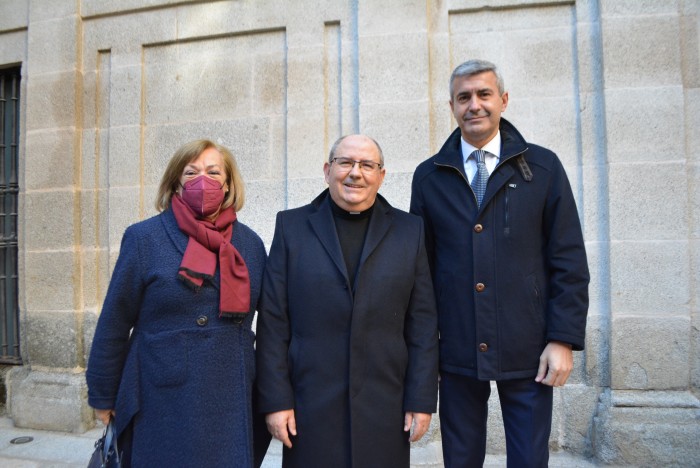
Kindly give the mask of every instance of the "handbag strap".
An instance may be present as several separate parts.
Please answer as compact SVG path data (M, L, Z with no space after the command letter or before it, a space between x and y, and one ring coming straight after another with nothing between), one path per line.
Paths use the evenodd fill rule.
M121 463L120 458L120 454L118 450L116 431L114 425L115 425L113 417L110 417L109 422L105 430L105 443L103 449L103 459L106 460L110 457L110 451L113 451L114 460L117 467Z

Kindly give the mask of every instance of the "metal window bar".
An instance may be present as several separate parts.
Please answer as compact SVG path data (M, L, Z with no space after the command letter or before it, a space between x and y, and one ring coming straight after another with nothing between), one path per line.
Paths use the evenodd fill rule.
M19 327L18 284L17 200L19 191L18 182L19 99L20 68L0 70L0 364L22 364L20 352Z

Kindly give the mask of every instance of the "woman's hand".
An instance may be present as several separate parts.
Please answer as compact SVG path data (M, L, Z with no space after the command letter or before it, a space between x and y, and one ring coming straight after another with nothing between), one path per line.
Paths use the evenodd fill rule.
M101 420L104 425L107 426L111 417L115 415L115 411L112 409L95 409L95 414L97 418L97 419Z

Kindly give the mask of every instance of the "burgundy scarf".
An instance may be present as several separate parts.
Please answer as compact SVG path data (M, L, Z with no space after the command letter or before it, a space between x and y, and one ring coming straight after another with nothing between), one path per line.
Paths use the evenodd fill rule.
M197 292L205 279L213 279L217 265L217 259L220 267L220 316L243 320L250 309L250 280L248 270L243 258L231 242L233 223L236 219L236 214L232 207L222 210L214 222L196 218L194 213L176 193L170 201L179 229L190 237L178 273L178 278Z

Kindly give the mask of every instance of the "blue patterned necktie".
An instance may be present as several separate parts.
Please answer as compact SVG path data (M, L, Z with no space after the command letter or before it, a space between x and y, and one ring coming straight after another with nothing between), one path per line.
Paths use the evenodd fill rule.
M470 155L473 156L477 163L477 171L471 182L471 186L476 196L478 208L480 207L485 193L487 184L488 182L489 174L485 164L485 151L481 150L476 150Z

